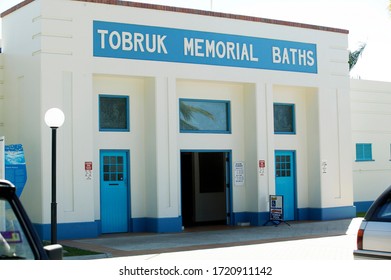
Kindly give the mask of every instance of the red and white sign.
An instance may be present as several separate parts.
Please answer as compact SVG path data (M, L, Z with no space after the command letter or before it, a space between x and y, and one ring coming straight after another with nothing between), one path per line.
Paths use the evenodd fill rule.
M88 171L92 171L92 162L85 162L85 170Z
M85 176L87 180L91 180L92 178L92 162L88 161L90 162L85 162Z

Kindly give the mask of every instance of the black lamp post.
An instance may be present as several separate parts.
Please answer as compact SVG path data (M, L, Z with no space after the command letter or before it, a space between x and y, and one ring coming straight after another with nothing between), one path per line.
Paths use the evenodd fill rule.
M64 113L60 109L56 108L52 108L47 111L45 115L45 123L51 128L52 132L52 166L51 170L52 174L51 183L52 190L51 213L51 244L57 244L57 213L56 190L56 142L57 142L56 138L57 129L63 125L65 118Z

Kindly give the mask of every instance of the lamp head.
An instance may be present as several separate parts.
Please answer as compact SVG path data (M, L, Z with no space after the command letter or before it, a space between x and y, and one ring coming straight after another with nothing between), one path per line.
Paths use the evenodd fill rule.
M50 108L45 114L45 124L51 128L58 128L62 126L65 120L65 118L64 114L60 109L56 108Z

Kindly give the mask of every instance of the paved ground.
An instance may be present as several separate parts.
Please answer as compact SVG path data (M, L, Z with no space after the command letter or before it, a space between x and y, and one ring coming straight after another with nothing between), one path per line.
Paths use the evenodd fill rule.
M354 241L356 233L362 218L340 220L313 222L292 222L290 225L283 223L277 226L251 227L207 227L184 231L180 233L160 234L153 233L137 234L133 233L121 234L104 235L98 238L74 240L62 240L60 244L85 249L103 253L95 256L68 258L69 259L78 259L105 258L131 256L139 256L138 259L145 259L160 254L176 252L192 252L192 256L196 258L197 250L209 250L215 248L229 248L231 255L240 254L236 250L245 245L265 244L275 242L298 240L311 238L317 244L321 244L320 237L340 237L342 243L346 243L342 238L350 234L349 244ZM320 250L310 244L309 248L314 247L309 250ZM301 250L295 244L292 250ZM324 250L327 250L328 245L324 245ZM267 256L270 260L270 250ZM222 254L219 258L225 257Z

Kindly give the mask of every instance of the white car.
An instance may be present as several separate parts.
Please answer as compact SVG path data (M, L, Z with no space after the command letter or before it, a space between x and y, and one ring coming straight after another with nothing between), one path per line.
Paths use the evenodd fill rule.
M56 244L48 245L44 247L34 227L16 194L16 188L11 182L0 179L0 260L42 260L53 259L58 260L62 259L62 245Z
M391 185L376 199L367 212L359 228L357 236L357 250L354 251L354 259L391 259Z

